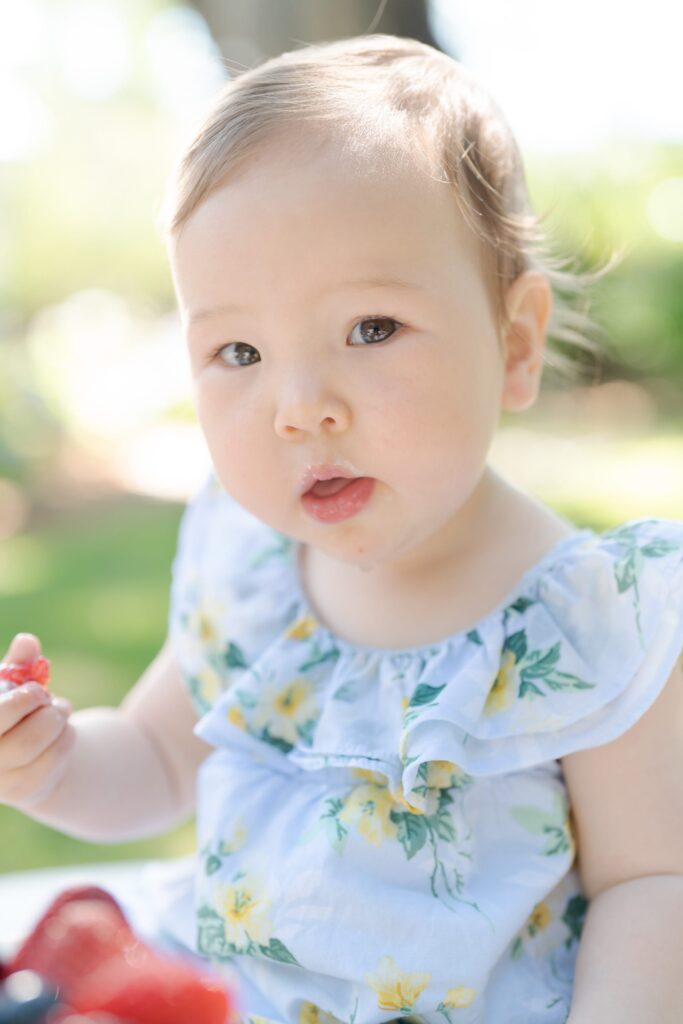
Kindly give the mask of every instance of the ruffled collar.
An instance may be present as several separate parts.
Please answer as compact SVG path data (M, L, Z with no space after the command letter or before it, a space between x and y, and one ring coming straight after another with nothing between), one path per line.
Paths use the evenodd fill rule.
M600 534L587 527L563 538L521 576L512 590L492 609L468 627L432 644L386 649L350 643L319 622L301 584L297 543L251 519L232 533L240 556L231 567L234 595L220 640L228 655L227 688L197 726L197 735L219 748L242 743L283 770L286 763L313 772L335 768L380 771L394 792L423 814L431 806L441 785L434 778L491 775L549 764L575 749L607 743L638 717L653 700L683 644L683 560L683 524L664 520L638 520ZM246 658L234 657L234 646L244 639ZM222 594L226 577L218 572L217 587Z

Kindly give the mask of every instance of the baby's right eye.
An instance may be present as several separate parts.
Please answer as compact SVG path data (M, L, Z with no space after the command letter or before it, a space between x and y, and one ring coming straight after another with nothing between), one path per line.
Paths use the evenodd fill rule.
M260 357L256 351L250 345L240 342L234 342L219 346L212 354L212 359L218 357L229 366L246 366L250 365L254 362L260 361ZM243 357L244 350L249 350L257 355L257 359L252 360ZM235 357L235 362L222 353L227 353L229 349L233 349L232 353Z

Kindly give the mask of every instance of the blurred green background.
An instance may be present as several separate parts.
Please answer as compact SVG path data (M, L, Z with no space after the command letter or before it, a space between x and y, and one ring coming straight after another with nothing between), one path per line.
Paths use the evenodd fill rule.
M36 632L53 664L53 689L69 697L76 707L117 703L158 651L165 637L171 565L182 506L205 476L209 462L194 419L189 381L164 252L155 224L171 162L201 110L228 74L300 42L382 30L446 45L442 4L349 2L171 4L156 0L31 0L19 5L0 0L0 81L5 99L0 113L0 648L18 631ZM591 267L623 249L622 263L595 288L594 313L603 329L603 353L592 388L561 383L550 376L535 409L504 421L491 458L511 479L581 525L602 529L632 516L683 518L682 440L683 378L683 162L680 138L640 136L634 128L597 142L541 152L523 137L530 191L563 253L578 253L579 266ZM127 857L176 856L194 849L193 822L158 838L115 846L84 843L32 822L12 809L0 807L0 871Z

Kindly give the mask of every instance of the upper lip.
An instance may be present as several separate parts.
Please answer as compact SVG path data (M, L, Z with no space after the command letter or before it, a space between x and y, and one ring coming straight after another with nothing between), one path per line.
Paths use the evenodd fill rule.
M348 464L344 465L337 463L326 463L309 465L300 478L300 495L306 493L318 480L328 480L339 477L349 478L350 479L362 475Z

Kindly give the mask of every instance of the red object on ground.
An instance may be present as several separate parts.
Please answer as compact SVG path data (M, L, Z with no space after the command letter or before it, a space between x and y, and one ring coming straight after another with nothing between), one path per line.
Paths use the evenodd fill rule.
M32 970L57 986L66 1011L80 1013L109 1013L132 1024L189 1024L192 1020L204 1024L236 1024L238 1019L235 1008L221 981L199 973L184 960L164 955L152 949L136 937L117 902L107 891L97 887L74 887L66 890L52 903L4 970L5 975L24 969Z
M50 682L50 661L42 656L34 660L22 663L0 662L0 679L18 686L29 681L35 681L47 687Z

